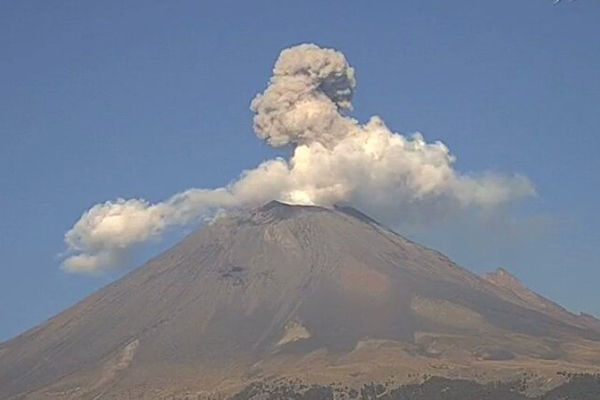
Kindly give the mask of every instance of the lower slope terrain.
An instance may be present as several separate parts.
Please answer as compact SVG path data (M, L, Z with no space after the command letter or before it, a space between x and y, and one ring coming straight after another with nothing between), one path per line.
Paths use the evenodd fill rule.
M189 236L182 243L34 329L0 345L0 399L65 399L201 397L241 395L255 381L265 385L290 380L327 388L334 384L357 391L369 382L397 388L404 384L422 384L427 376L471 381L477 387L495 382L525 382L525 395L537 396L566 384L568 373L600 374L600 324L594 317L575 315L529 290L503 269L483 278L465 270L440 253L411 242L351 208L326 209L273 202L257 209L221 217Z
M537 396L527 396L528 385L526 380L507 382L499 382L481 383L471 380L458 379L452 380L446 378L434 377L427 379L423 382L403 385L396 387L387 383L368 383L357 389L339 385L306 385L296 381L278 382L271 384L256 382L248 386L231 398L231 400L252 400L256 399L271 400L291 399L300 400L417 400L597 400L600 392L600 376L584 375L579 375L571 378L568 382Z

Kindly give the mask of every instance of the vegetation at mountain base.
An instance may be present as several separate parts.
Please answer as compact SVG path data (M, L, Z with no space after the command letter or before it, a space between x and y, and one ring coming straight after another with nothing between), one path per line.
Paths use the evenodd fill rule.
M527 387L527 382L523 380L511 382L495 382L484 384L468 380L431 377L421 383L405 385L393 388L385 384L375 383L364 384L359 390L353 388L330 385L307 385L294 381L289 381L270 384L263 382L256 382L249 385L229 400L406 400L596 400L600 399L600 375L578 374L570 376L569 381L546 393L536 397L530 397L525 394Z

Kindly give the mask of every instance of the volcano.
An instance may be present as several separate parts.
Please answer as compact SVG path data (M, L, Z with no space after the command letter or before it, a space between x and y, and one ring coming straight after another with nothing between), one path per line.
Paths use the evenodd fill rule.
M527 372L544 384L559 371L600 372L600 322L589 315L576 315L535 293L503 269L486 276L478 276L461 267L442 254L408 240L351 207L320 208L272 202L260 208L220 216L186 238L183 242L41 325L0 345L0 399L87 399L188 394L233 393L251 381L287 378L319 383L385 381L409 382L422 374L478 379L508 379Z

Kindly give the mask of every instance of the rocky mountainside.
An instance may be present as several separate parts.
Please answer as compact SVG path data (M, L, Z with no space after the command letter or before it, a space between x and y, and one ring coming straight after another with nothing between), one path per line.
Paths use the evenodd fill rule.
M536 293L528 288L517 278L504 269L499 267L495 272L484 275L484 279L505 291L507 295L512 296L513 299L525 306L549 315L555 318L567 321L572 325L590 328L596 330L600 330L600 321L592 316L585 314L575 315L556 303Z
M591 316L578 316L532 292L504 271L485 277L475 275L439 253L409 241L352 208L329 209L272 202L258 209L223 216L189 236L180 244L41 325L0 345L0 399L88 399L145 396L157 398L175 393L201 397L213 393L233 394L252 382L294 379L316 383L342 382L353 386L372 381L401 383L420 382L425 374L482 381L528 379L535 390L551 389L562 383L556 371L600 372L600 326Z

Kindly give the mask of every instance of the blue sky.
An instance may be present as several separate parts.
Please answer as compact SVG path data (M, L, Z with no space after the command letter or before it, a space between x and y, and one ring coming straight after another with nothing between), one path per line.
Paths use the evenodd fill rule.
M237 177L240 171L283 151L272 149L254 136L249 102L265 87L276 57L283 48L308 41L343 51L358 73L353 115L362 121L375 114L382 116L391 129L402 132L422 131L428 141L442 140L458 159L457 168L463 172L488 170L526 175L536 186L539 197L525 201L509 214L521 222L507 230L502 222L491 223L487 231L462 222L413 234L413 238L439 249L473 271L482 272L502 266L515 273L532 288L570 308L600 314L600 213L600 160L598 156L600 116L600 1L584 0L553 5L550 0L463 1L297 2L248 1L208 3L189 1L87 2L8 1L0 3L0 208L3 214L0 226L0 340L8 339L58 312L114 279L115 275L94 277L65 274L59 269L65 231L93 204L118 197L142 197L156 202L188 187L218 187ZM144 247L135 259L140 262L169 246L185 232L175 232L164 241Z

